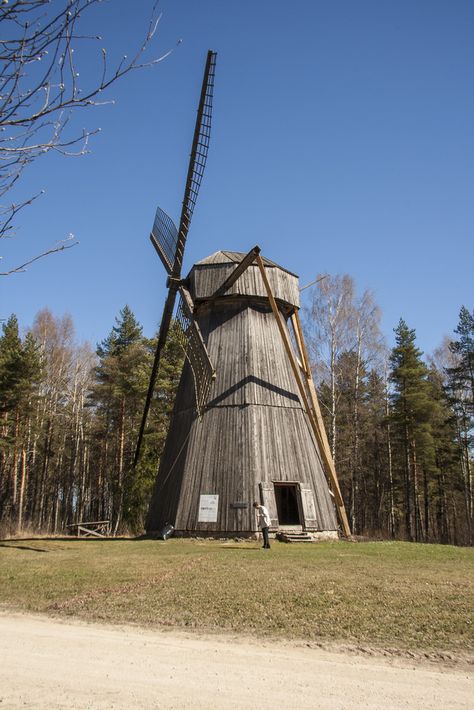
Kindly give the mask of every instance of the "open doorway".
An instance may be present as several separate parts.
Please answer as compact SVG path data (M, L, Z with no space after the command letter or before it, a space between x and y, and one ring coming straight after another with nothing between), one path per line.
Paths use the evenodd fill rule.
M296 483L274 483L275 496L278 518L278 522L280 526L298 526L302 525L299 509L298 500L298 492Z

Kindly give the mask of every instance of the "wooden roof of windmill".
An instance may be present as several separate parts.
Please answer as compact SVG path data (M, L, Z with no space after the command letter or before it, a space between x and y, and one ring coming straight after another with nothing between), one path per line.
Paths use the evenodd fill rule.
M195 266L207 265L209 264L240 263L244 257L246 253L226 250L220 250L195 263ZM262 256L262 260L265 266L278 268L293 276L297 277L297 275L280 265Z
M201 302L211 298L221 284L233 271L246 255L240 252L222 250L214 253L197 262L192 268L188 276L189 287L192 298L197 302ZM299 295L298 276L267 258L262 257L262 261L268 270L268 276L277 300L299 309L300 300ZM253 262L222 295L226 299L230 297L241 296L261 298L267 299L266 290L257 265Z

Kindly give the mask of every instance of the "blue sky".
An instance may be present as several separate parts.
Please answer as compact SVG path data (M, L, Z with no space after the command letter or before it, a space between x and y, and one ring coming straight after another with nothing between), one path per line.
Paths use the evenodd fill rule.
M30 168L17 193L18 198L45 188L46 194L19 217L17 237L1 245L4 270L27 259L73 232L81 245L32 265L26 273L0 279L0 318L16 312L22 327L30 326L38 309L48 307L55 315L72 314L79 340L88 340L94 345L107 336L120 309L128 303L150 337L159 323L165 292L165 273L148 239L157 203L178 221L206 50L218 51L212 137L207 168L190 231L184 267L221 248L245 252L258 243L265 255L299 275L303 285L318 273L351 274L359 291L370 288L383 312L383 331L393 346L393 330L401 316L417 331L419 347L429 353L456 327L460 306L473 307L474 143L474 3L469 0L293 0L290 4L275 0L161 0L162 21L148 57L158 56L182 40L170 57L154 68L132 74L109 91L116 104L75 115L75 126L101 127L101 133L92 142L90 155L76 160L49 155ZM89 15L89 29L102 35L110 57L132 52L144 32L151 3L110 0ZM84 82L98 72L97 50L78 53L79 68Z

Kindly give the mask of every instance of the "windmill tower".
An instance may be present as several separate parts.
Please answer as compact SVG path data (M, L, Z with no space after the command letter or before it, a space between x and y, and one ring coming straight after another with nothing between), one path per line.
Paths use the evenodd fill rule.
M350 531L319 407L298 316L299 292L297 275L261 256L258 245L247 254L222 250L196 263L186 278L180 278L184 246L206 161L209 142L216 53L208 52L179 229L159 207L150 238L167 271L169 291L161 323L153 369L136 454L137 461L162 350L168 333L176 297L180 295L177 317L186 358L146 523L147 533L154 534L170 522L179 534L220 536L253 535L257 530L252 502L259 499L269 508L273 530L292 529L336 535L339 525L346 536Z

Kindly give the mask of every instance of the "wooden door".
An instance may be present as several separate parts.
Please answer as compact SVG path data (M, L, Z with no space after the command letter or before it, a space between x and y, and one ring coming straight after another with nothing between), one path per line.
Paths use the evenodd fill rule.
M278 519L277 508L273 483L265 483L261 482L259 485L261 496L262 503L268 510L271 519L270 530L278 529L279 524Z
M317 513L317 510L312 489L300 487L300 491L301 507L303 515L303 524L306 530L315 530L320 529Z

